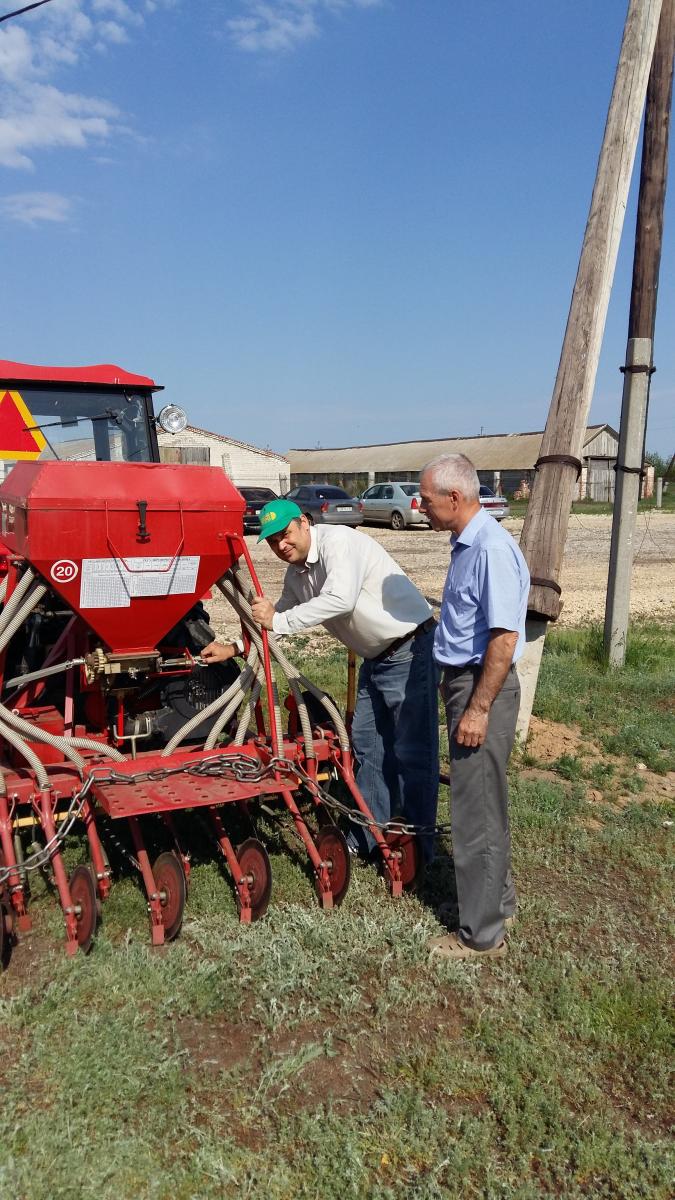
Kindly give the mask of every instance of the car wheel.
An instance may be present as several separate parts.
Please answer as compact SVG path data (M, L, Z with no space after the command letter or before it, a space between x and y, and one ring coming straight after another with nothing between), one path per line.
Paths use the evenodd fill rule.
M390 525L393 530L400 531L405 528L405 523L402 513L395 511L391 513Z

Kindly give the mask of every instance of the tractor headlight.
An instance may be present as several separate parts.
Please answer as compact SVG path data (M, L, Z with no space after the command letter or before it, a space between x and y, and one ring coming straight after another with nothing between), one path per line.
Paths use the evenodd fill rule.
M186 427L188 422L186 412L180 407L174 404L170 404L161 409L156 420L164 432L175 434L182 432Z

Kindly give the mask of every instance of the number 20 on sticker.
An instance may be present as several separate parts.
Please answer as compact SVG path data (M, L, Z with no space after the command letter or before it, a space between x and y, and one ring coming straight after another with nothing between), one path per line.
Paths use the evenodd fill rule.
M56 582L61 584L71 582L78 576L78 566L74 561L66 559L56 561L51 568L50 573L51 578Z

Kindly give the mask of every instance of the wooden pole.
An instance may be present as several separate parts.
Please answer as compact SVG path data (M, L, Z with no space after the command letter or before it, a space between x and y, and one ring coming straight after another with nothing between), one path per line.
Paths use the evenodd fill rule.
M573 491L581 468L583 442L594 385L647 86L661 10L661 0L630 0L595 182L563 344L537 470L520 542L532 576L528 607L530 618L526 649L519 663L519 675L528 682L523 691L518 727L521 736L526 737L548 620L556 620L560 613L560 577Z
M644 460L650 377L653 370L653 341L656 313L668 168L668 153L675 44L675 0L663 0L661 15L647 91L626 359L610 555L609 577L605 615L604 645L611 667L624 665L628 630L630 593L634 550L633 541L640 488L640 473ZM643 347L641 354L635 355L638 346Z
M616 75L581 254L548 419L541 446L540 460L520 542L533 578L528 609L542 619L556 620L560 612L559 582L573 489L579 474L573 462L549 461L561 457L580 461L596 373L641 120L661 8L661 0L630 0Z

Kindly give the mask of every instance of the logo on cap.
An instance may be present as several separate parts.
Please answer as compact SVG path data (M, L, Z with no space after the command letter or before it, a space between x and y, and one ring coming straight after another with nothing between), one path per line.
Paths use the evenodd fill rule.
M277 514L273 511L268 511L262 518L262 523L268 523L276 518Z

